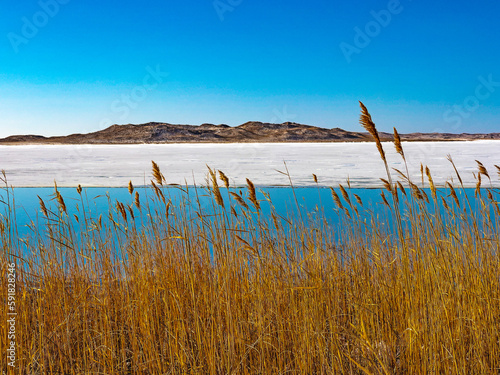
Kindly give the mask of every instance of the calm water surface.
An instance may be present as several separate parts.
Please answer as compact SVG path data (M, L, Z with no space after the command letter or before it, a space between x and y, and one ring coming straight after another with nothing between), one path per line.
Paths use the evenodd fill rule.
M326 218L330 224L334 227L340 223L338 211L333 199L329 188L308 187L288 188L264 187L259 189L258 198L261 202L263 215L270 214L270 204L266 198L269 197L277 213L285 217L311 222L322 217ZM48 208L57 213L57 204L54 199L54 188L14 188L14 201L16 221L18 232L23 236L27 235L30 231L28 224L32 223L36 226L43 224L42 215L40 209L38 196L44 200ZM114 208L117 200L125 204L133 203L133 198L126 188L84 188L82 194L85 207L96 217L102 214L105 218L109 211L110 206ZM349 189L349 193L354 204L355 200L353 194L357 194L363 201L362 217L368 218L372 214L379 217L382 227L390 222L390 216L380 197L381 189ZM171 199L174 207L182 202L190 201L194 205L198 197L204 212L209 213L213 211L213 199L207 195L206 190L190 188L188 195L175 188L166 188L165 195ZM77 209L81 207L81 198L75 188L59 188L70 214L77 213ZM150 187L134 189L139 192L142 204L154 197L154 191ZM465 199L466 194L472 201L474 197L474 189L465 189L465 193L457 189L460 199ZM230 189L235 192L242 192L246 197L246 189ZM5 201L7 197L6 192L2 190L0 197ZM344 205L348 205L342 197L340 190L336 189ZM438 194L445 196L450 192L443 189ZM221 189L222 195L227 200L227 194L226 189ZM5 204L3 210L0 206L0 212L5 213ZM385 192L387 199L391 201L389 194ZM430 198L430 191L426 190Z

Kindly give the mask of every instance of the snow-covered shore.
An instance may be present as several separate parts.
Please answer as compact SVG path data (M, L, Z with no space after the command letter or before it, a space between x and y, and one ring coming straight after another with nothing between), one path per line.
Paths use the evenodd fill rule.
M237 143L233 144L159 144L137 145L36 145L0 146L0 169L5 170L10 184L19 187L30 187L53 186L55 179L59 186L96 186L125 187L130 179L136 185L148 184L151 178L151 159L158 163L168 183L204 184L207 166L221 170L237 185L245 185L245 178L251 179L256 185L277 186L289 185L288 177L275 170L285 171L285 161L291 176L293 184L297 186L314 185L312 174L316 174L321 186L335 186L349 178L353 187L381 187L380 177L385 178L385 170L374 143ZM488 169L494 185L499 186L500 182L495 165L500 165L500 141L459 141L455 142L407 142L403 144L410 173L415 181L420 181L420 163L429 166L436 184L441 185L452 178L458 183L453 167L447 159L447 154L451 155L465 184L470 187L475 186L473 172L477 171L477 159ZM390 167L405 170L402 159L395 151L392 143L384 143Z

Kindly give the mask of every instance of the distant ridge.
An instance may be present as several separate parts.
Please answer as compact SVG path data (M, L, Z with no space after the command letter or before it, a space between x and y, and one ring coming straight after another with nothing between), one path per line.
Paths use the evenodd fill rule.
M368 133L347 131L339 128L329 129L289 122L285 122L281 124L266 123L250 121L236 127L232 127L224 124L181 125L153 122L137 125L132 124L122 125L113 125L103 130L85 134L74 134L66 136L47 137L36 135L15 135L0 139L0 144L145 144L180 143L242 143L261 142L265 143L274 142L360 142L373 141ZM445 133L410 133L401 135L401 139L405 141L449 141L472 140L500 140L500 133L476 134L463 133L459 134ZM392 134L383 132L379 134L383 142L392 140Z

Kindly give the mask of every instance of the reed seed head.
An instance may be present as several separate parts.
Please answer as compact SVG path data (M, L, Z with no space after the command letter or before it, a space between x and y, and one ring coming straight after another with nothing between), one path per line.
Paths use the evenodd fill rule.
M238 218L238 215L234 207L232 205L231 208L231 214L236 218Z
M163 182L164 178L157 163L153 161L152 162L152 172L154 179L158 185L163 185Z
M339 187L341 191L341 193L345 201L350 205L351 203L349 196L345 188L340 184L339 183Z
M450 211L450 207L449 206L444 198L444 197L441 196L442 203L446 210L449 211Z
M434 198L437 198L437 195L435 186L433 182L433 180L429 169L427 165L425 168L425 172L428 178L429 184L432 194Z
M359 195L355 194L353 194L356 200L360 206L364 206L363 205L362 201Z
M380 178L381 182L382 181L384 185L384 187L387 191L392 192L392 188L390 183L385 179L384 178Z
M477 182L475 190L475 196L480 195L481 181L481 173L478 173L477 178Z
M66 206L63 198L59 191L56 191L56 198L59 204L60 208L63 212L67 213L67 208Z
M391 207L385 196L384 192L382 190L380 195L384 204L388 207L391 208Z
M134 189L134 185L133 187L132 181L129 181L128 186L128 191L132 196Z
M216 175L214 171L208 167L211 180L212 184L212 189L216 203L221 206L224 207L224 203L218 184Z
M125 222L126 221L127 223L127 215L125 207L122 202L116 201L116 206L117 210L122 216Z
M48 211L44 202L41 197L37 195L39 202L40 208L42 212L45 217L48 217Z
M450 194L454 200L458 208L459 207L460 209L460 203L457 196L456 192L453 186L448 182L446 182L446 184L450 189Z
M223 172L219 170L219 176L221 180L222 181L223 181L225 187L228 188L229 188L230 184L229 179Z
M361 109L360 124L371 134L375 141L379 152L381 157L384 161L386 160L385 153L382 146L378 132L374 123L372 120L371 116L368 111L364 104L360 100L359 102Z
M165 197L163 193L160 188L156 185L154 181L151 180L152 185L158 198L162 200L165 205L165 201L166 203Z
M239 204L246 209L250 208L248 206L241 196L233 192L230 192L230 195L234 197L234 198L238 203Z
M423 197L422 192L418 187L418 186L411 182L409 182L414 196L418 199L420 200L424 200L424 195Z
M490 189L487 189L487 195L489 200L493 202L494 202L494 198L492 194Z
M478 165L479 170L479 174L483 174L484 175L490 179L490 177L486 169L482 163L480 161L476 160L475 160Z
M403 158L404 160L405 158L404 152L403 150L400 137L398 132L396 128L394 126L394 142L396 150Z
M399 189L405 197L407 196L406 192L403 186L400 181L397 181L397 185Z
M139 194L136 190L135 195L134 203L137 208L140 209L140 199Z
M249 199L254 205L257 210L260 210L260 205L256 197L256 194L255 187L252 181L247 178L246 180L248 187L249 195Z
M338 207L340 209L344 209L344 206L342 204L338 195L333 188L334 187L330 187L331 193L334 201Z

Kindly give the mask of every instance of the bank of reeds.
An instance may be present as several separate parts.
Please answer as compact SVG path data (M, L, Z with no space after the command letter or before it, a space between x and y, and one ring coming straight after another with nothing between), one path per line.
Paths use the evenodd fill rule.
M53 203L40 200L40 215L28 239L20 239L15 226L15 211L10 188L4 191L5 212L0 222L1 274L6 276L8 264L16 263L16 373L35 374L487 374L500 373L500 320L499 193L489 182L497 177L478 162L476 196L460 194L464 186L451 184L436 190L429 168L421 168L428 190L403 171L390 170L374 124L363 104L361 122L374 137L387 171L380 202L388 208L384 226L377 214L365 216L372 209L345 185L331 190L341 224L333 227L325 220L308 221L299 215L283 217L249 180L246 190L231 187L229 178L222 172L209 169L206 187L171 186L155 162L150 190L141 192L129 183L130 200L110 203L109 213L92 213L85 188L77 190L81 199L76 210L71 210L56 186ZM1 369L7 371L7 304L2 302L0 339ZM180 190L186 199L171 199L172 188ZM404 159L403 147L395 131L396 149ZM0 288L0 300L7 301L7 287Z

